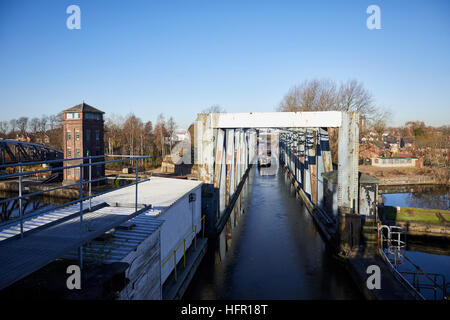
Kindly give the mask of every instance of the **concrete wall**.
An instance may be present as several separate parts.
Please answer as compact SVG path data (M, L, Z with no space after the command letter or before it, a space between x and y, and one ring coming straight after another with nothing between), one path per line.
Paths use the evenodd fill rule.
M201 186L199 186L188 193L167 209L167 210L156 216L156 218L164 221L164 222L161 228L161 264L172 254L175 249L193 229L195 224L199 222L201 218ZM173 256L161 269L161 283L164 283L174 268ZM177 262L183 259L183 245L182 243L176 254ZM186 250L193 242L194 236L192 233L186 241ZM189 194L194 192L196 199L194 202L189 203ZM201 228L201 222L197 228L197 232L200 232Z
M136 251L132 251L120 262L125 262L130 264L130 266L126 271L126 276L130 281L124 289L119 294L119 300L162 300L161 269L160 233L160 231L158 230L140 244Z

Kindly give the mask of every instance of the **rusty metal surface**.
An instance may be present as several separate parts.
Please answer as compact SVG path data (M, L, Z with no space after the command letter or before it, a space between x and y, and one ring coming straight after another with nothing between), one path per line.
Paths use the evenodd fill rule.
M358 128L359 117L358 113L350 112L346 113L342 113L342 124L339 130L338 157L338 207L344 211L352 210L354 201L357 205L358 193L358 165L359 143L359 126ZM357 212L357 208L353 209Z

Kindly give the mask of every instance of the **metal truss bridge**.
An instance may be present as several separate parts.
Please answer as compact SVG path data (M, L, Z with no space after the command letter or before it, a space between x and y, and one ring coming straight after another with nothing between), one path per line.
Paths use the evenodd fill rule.
M19 163L42 161L52 160L63 159L64 155L63 151L48 146L32 143L6 139L4 140L0 140L0 165Z

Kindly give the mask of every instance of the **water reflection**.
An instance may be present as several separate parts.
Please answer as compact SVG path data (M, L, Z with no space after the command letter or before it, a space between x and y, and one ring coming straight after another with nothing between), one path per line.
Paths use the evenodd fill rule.
M70 200L52 197L34 196L32 197L22 199L22 211L24 216L30 213L35 212L41 211L48 208L54 207L69 201ZM19 200L10 200L10 201L0 204L1 211L0 222L4 222L10 220L19 218ZM17 193L6 192L2 191L4 192L0 192L0 200L12 198L17 197Z
M249 180L242 194L236 210L231 216L226 227L218 239L214 248L210 245L209 251L196 274L184 298L189 299L355 299L361 297L346 271L330 256L308 212L297 197L294 189L281 170L275 175L260 175L258 170L251 170Z
M401 193L396 193L393 189L394 193L388 193L382 194L383 204L390 206L396 206L407 207L420 208L437 209L450 210L450 203L449 188L445 186L436 186L422 189L415 189L415 192Z

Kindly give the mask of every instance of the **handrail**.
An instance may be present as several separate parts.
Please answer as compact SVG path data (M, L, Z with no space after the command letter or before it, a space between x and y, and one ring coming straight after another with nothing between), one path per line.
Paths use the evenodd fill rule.
M0 166L3 167L14 167L19 166L19 173L0 175L0 179L7 177L19 177L19 184L18 197L16 197L0 200L0 204L13 200L19 200L20 238L24 238L23 224L24 216L22 208L22 199L58 190L79 186L79 195L78 199L70 201L58 206L43 210L39 210L34 214L27 214L27 218L73 204L80 203L80 209L78 213L81 223L83 216L83 202L89 199L89 209L91 209L91 198L119 189L117 188L100 192L92 195L91 183L107 179L104 177L92 179L91 171L93 166L103 165L109 163L132 161L136 162L135 182L126 186L135 185L136 190L135 201L135 210L137 211L138 203L138 184L149 181L149 179L139 179L139 171L138 160L151 158L151 156L138 156L116 155L100 155L94 156L53 160L46 160L32 163L26 162L21 162L14 164ZM22 177L36 173L52 171L62 171L71 168L79 168L80 172L79 181L75 183L63 186L48 189L26 194L22 194ZM83 162L78 164L39 170L23 171L23 167L32 165L75 161L76 160L83 160ZM92 161L92 159L106 158L107 157L122 157L123 159L96 161ZM89 171L89 176L85 180L83 176L83 167L88 167ZM89 184L88 196L83 196L83 186ZM17 219L0 223L1 226L17 223ZM84 160L88 160L88 163L84 163Z
M438 275L442 277L443 279L443 283L441 287L435 280L431 278L430 274L429 274L422 269L407 257L403 254L400 253L401 256L413 266L417 269L416 270L417 274L421 273L429 280L433 283L433 285L441 290L442 290L443 296L443 298L446 298L446 285L445 276L441 274L435 274L433 275Z
M406 256L405 254L401 252L401 248L406 245L405 241L400 241L400 236L403 232L402 227L396 226L392 226L382 225L378 224L378 247L380 251L384 254L384 241L386 241L388 245L388 253L392 253L394 256L394 267L397 272L404 274L411 274L405 271L401 272L397 271L397 257L402 258L408 262L416 269L417 278L419 281L419 273L423 274L427 279L431 281L434 287L428 289L433 289L437 288L442 290L444 300L446 297L446 287L445 276L438 274L430 274L433 275L438 275L443 278L443 282L442 287L427 273ZM383 238L383 229L387 229L388 233L388 238L386 239ZM398 234L398 239L393 239L390 234ZM396 242L398 245L392 245L392 242ZM413 285L411 285L415 288L419 288L419 282L417 287ZM391 229L396 229L399 231L391 231ZM391 251L391 247L395 247L393 251ZM410 283L405 278L404 280ZM385 257L389 260L385 254Z
M68 166L57 167L53 168L22 172L3 175L0 175L0 179L14 177L24 176L33 174L46 172L53 171L59 171L72 168L83 167L89 167L93 165L97 165L110 163L130 161L135 161L135 160L151 158L151 156L129 156L125 159L121 159L102 161L97 161L90 163L82 163L74 165ZM117 156L103 155L105 156L94 156L75 158L61 159L57 161L52 162L65 162L79 160L87 160L95 158L116 157L121 157ZM14 167L19 166L19 168L24 166L28 166L38 164L48 164L51 160L49 161L43 161L36 163L31 164L26 162L20 162L13 165L7 165L7 167Z
M181 246L182 243L183 245L183 260L184 268L186 268L186 241L189 236L194 232L194 247L195 251L197 249L196 245L197 241L197 227L201 222L202 224L202 238L204 238L205 226L204 228L206 216L204 215L203 215L199 222L193 227L195 228L191 230L183 239L174 250L165 260L162 264L161 267L165 267L164 266L172 257L173 255L174 261L174 278L176 283L177 281L177 270L176 265L177 267L176 253Z

